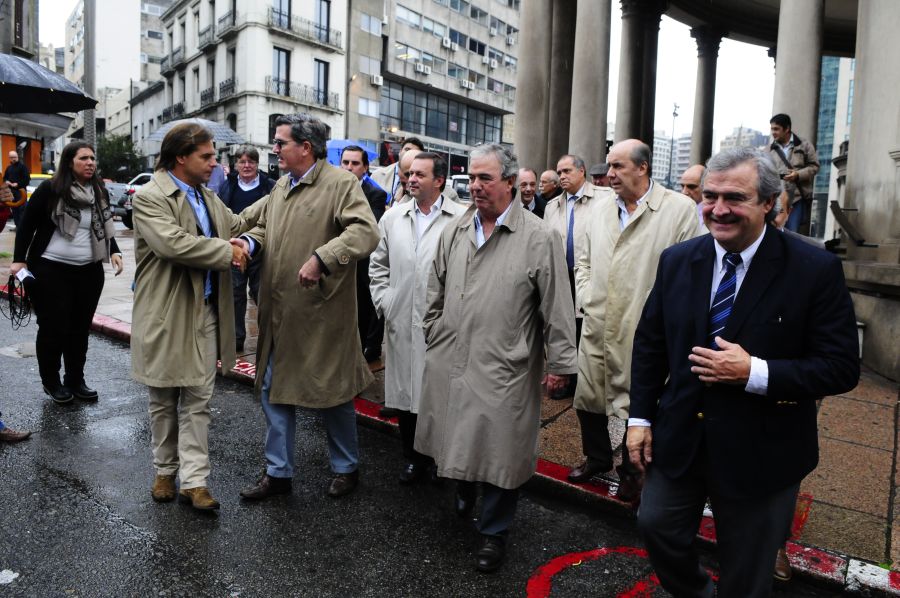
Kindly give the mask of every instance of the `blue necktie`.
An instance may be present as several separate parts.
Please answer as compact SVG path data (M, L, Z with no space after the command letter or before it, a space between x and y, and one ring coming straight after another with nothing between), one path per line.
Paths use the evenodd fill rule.
M726 253L724 257L725 273L717 289L709 314L709 333L708 337L710 348L719 349L714 340L725 328L733 306L736 293L736 267L742 263L742 259L739 253Z
M567 266L570 271L574 269L574 207L575 203L573 200L569 214L566 247L566 258ZM577 197L573 199L577 200Z

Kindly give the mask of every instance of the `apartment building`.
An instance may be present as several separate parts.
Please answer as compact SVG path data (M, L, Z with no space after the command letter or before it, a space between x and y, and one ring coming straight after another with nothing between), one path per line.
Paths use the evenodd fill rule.
M176 0L162 15L165 55L161 65L162 85L152 85L132 99L132 136L145 154L151 157L158 152L158 143L146 139L161 125L174 119L198 117L226 124L261 152L261 167L276 168L277 160L270 152L275 120L280 114L307 112L321 119L335 138L344 137L345 38L341 27L347 22L347 1L320 0L259 2L252 0ZM229 148L219 147L221 158L226 158Z

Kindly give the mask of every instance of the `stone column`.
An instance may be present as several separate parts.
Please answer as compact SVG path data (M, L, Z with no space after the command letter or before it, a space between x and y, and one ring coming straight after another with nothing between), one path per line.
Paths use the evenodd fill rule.
M550 100L548 122L548 137L546 163L549 167L555 168L559 156L569 152L569 135L572 92L572 79L575 42L576 16L576 0L552 0L553 12L552 25L552 39L550 87ZM532 43L530 38L525 38L524 44ZM549 4L551 0L541 0Z
M552 22L552 4L548 1L529 0L523 3L521 7L519 56L517 77L516 122L514 134L515 150L522 166L533 168L539 172L545 169L548 141L548 126L550 98L550 79L551 40L547 32L547 25Z
M652 148L654 141L655 99L657 70L658 40L661 16L665 8L665 0L643 0L641 11L642 31L644 40L642 64L642 83L640 129L638 137Z
M588 165L606 160L606 148L610 42L611 0L578 0L571 106L571 115L569 134L569 151L583 158Z
M782 0L780 6L777 43L775 84L773 106L773 114L786 113L792 118L792 130L799 136L815 145L817 132L818 102L819 98L824 19L824 0Z
M641 19L640 0L621 0L622 21L618 89L614 141L640 137L641 116L644 37Z
M691 148L691 164L704 163L711 156L712 148L715 90L718 50L723 35L721 31L704 26L692 28L691 35L696 41L698 49L698 62L695 95Z

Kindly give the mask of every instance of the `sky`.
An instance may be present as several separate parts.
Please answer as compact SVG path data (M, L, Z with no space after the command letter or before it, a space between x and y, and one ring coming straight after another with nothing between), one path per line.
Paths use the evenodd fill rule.
M714 128L714 148L718 148L718 141L740 125L764 132L768 131L774 92L774 60L768 57L767 48L724 39L720 47L717 71ZM692 129L697 57L696 43L690 36L689 27L663 16L660 28L657 80L655 128L671 136L673 104L679 104L678 115L675 121L676 136L689 133ZM41 0L39 4L40 41L60 47L65 43L65 20L77 4L77 0ZM607 120L613 121L615 116L621 25L619 4L614 2L612 12L610 51L610 94ZM119 0L125 2L138 2L141 0Z

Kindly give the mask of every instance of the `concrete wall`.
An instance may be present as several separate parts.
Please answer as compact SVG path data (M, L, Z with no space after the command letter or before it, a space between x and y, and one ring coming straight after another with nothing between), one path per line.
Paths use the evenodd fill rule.
M896 184L897 166L888 153L900 149L900 105L897 98L897 91L900 87L900 70L895 57L900 56L900 3L895 0L868 0L859 4L859 11L857 44L853 108L848 165L846 199L848 206L858 208L857 223L866 239L875 243L900 240L900 198Z

